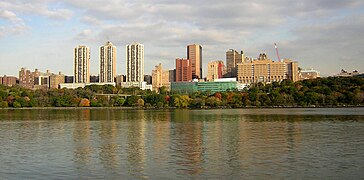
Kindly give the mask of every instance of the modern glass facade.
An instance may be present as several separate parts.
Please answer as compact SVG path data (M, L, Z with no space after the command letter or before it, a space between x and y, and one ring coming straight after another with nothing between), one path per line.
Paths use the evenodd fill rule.
M212 92L211 93L228 91L229 90L236 90L238 85L237 82L231 81L233 82L172 82L171 85L171 91L174 92L185 94L191 93L199 91L203 92L208 91Z

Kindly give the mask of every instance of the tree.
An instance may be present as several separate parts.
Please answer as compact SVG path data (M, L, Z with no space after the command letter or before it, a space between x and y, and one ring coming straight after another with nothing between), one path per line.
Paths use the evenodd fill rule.
M121 97L117 97L114 102L114 106L123 106L125 102L125 99Z
M8 103L5 101L1 101L0 104L0 108L7 108L8 107Z
M84 98L82 99L81 100L79 104L79 107L90 107L90 101L88 99Z
M196 99L191 100L191 102L189 106L193 108L200 108L204 106L205 106L205 101L203 99L199 98L194 98Z
M128 106L138 106L138 100L141 99L139 96L133 95L131 96L129 96L126 101L126 102ZM143 102L144 104L144 101Z
M221 100L214 96L210 96L212 97L208 97L206 100L206 105L212 107L216 107L220 105L221 104Z
M144 106L144 100L141 98L140 97L137 101L137 106L141 107Z
M189 105L191 99L190 98L188 95L176 95L174 96L173 97L173 106L179 108L187 108Z
M16 108L20 108L21 106L22 105L18 102L17 101L13 102L13 107Z
M164 86L163 86L159 88L159 94L163 95L167 95L168 93L168 89Z

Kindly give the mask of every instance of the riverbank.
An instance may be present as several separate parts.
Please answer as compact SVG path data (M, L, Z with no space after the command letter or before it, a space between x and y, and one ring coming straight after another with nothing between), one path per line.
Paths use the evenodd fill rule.
M311 108L359 108L364 107L364 105L354 106L346 105L342 105L344 106L263 106L257 107L257 106L235 107L209 107L205 106L200 108L192 107L183 108L169 107L164 107L160 108L154 107L124 107L126 106L118 107L29 107L15 108L11 107L5 108L0 108L0 110L19 110L17 109L24 110L32 110L30 109L39 110L67 110L98 109L105 109L126 110L163 110L180 109L201 110L225 109L291 109L296 108L294 109Z

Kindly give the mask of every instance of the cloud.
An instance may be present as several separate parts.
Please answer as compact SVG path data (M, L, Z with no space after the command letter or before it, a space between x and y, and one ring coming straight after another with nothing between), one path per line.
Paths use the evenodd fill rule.
M122 49L117 52L123 52L125 45L135 41L145 44L146 64L151 63L147 68L152 67L159 62L168 63L163 67L173 67L173 60L177 57L185 57L187 44L198 43L203 45L204 71L209 60L225 59L225 51L231 48L242 50L249 56L255 57L264 50L274 60L275 54L273 43L277 42L282 57L299 60L300 66L307 67L317 67L320 71L328 74L335 70L355 65L364 70L363 64L359 60L362 55L364 43L361 39L364 35L362 30L364 22L364 1L352 0L307 0L298 2L289 0L262 0L258 1L248 0L244 1L230 0L186 0L182 1L162 0L110 0L106 1L94 0L66 0L62 1L50 0L5 0L0 3L0 8L8 11L0 13L0 18L5 19L9 24L0 24L0 37L10 33L10 27L16 27L20 30L27 27L23 19L38 17L45 17L53 21L72 21L73 37L73 44L86 44L90 46L97 47L109 40ZM351 64L344 64L345 60L350 60ZM124 60L123 53L117 57ZM144 71L149 73L149 68Z
M17 14L28 15L37 15L59 20L66 19L70 19L72 15L72 11L66 8L62 8L63 5L54 0L6 0L2 2L0 2L0 7L7 10L16 12Z
M7 21L9 22L5 24L7 25L1 25L0 28L0 37L3 37L9 34L20 34L24 32L30 28L26 26L23 20L24 19L19 18L14 12L6 10L0 10L0 19L2 19Z

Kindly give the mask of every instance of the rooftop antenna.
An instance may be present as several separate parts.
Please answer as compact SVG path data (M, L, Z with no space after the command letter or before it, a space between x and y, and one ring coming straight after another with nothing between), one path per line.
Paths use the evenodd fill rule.
M277 57L278 58L278 62L282 61L281 60L279 56L277 44L275 42L274 44L275 48Z

